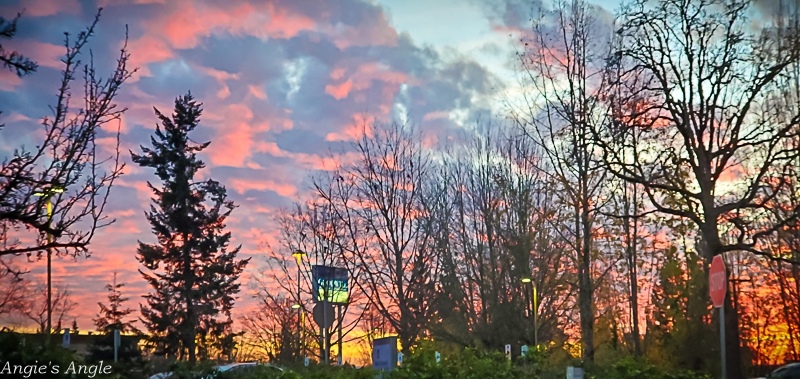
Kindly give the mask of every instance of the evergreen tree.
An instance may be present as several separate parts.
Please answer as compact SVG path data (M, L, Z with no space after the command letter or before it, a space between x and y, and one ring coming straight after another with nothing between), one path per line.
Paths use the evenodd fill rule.
M154 290L146 297L147 303L141 307L143 322L150 333L150 342L157 355L167 355L193 362L199 357L208 358L213 351L221 355L230 355L232 349L231 310L240 287L238 279L249 259L235 260L240 247L228 251L231 234L224 231L226 219L235 207L232 201L227 200L226 188L214 180L195 181L194 176L205 164L195 155L206 148L211 142L199 144L190 141L188 134L197 127L202 110L190 93L176 99L174 114L170 118L155 110L161 124L151 138L152 148L141 146L142 154L132 154L133 161L141 166L154 168L163 183L160 189L147 182L154 194L150 211L146 215L158 240L156 244L139 243L137 259L150 273L139 270Z
M117 283L117 272L113 272L113 282L104 286L108 292L108 305L98 302L100 309L100 313L93 320L98 331L102 331L105 334L113 334L113 330L120 330L120 332L131 332L138 333L138 331L131 321L125 322L124 318L135 311L129 308L123 308L123 303L129 299L122 296L121 288L126 284L122 283Z

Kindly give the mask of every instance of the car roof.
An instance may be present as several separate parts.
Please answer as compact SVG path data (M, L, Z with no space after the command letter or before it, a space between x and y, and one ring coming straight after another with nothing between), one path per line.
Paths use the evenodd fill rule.
M775 370L771 374L781 373L792 370L796 370L800 369L800 362L793 362L795 363L790 363L779 367Z
M222 371L226 371L231 369L235 367L246 366L255 366L259 364L259 362L243 362L241 363L235 363L223 365L217 367L217 370Z

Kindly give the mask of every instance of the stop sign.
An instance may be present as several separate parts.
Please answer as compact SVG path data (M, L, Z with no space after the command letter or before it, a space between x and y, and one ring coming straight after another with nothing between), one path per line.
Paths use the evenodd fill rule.
M710 294L714 307L718 308L723 306L727 288L727 278L724 263L721 255L717 255L713 257L709 275L709 284Z

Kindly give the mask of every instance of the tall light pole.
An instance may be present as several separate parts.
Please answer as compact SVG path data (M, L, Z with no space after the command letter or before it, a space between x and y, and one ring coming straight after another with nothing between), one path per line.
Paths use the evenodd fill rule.
M52 298L51 261L52 251L49 245L46 250L47 254L47 302L46 306L47 310L47 320L46 341L46 345L50 347L50 335L52 331ZM47 239L48 245L52 243L52 234L49 230L52 222L52 195L58 193L64 193L64 188L54 186L34 193L35 196L44 197L46 201L47 217L47 229L48 227Z
M538 351L538 322L537 318L538 308L537 289L531 278L524 278L520 281L525 284L530 283L532 288L532 310L531 312L533 320L534 336L534 343Z
M298 249L291 255L296 258L297 266L297 303L291 307L298 309L298 343L299 355L302 355L303 351L302 334L302 318L301 291L301 264L302 258L307 254L303 251Z

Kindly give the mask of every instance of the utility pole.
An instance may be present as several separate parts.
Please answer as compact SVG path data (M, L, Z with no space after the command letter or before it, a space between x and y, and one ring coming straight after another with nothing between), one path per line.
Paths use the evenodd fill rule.
M53 242L53 237L50 231L52 220L52 195L56 193L63 193L65 189L58 187L51 187L34 193L35 196L44 197L46 201L47 219L47 227L48 231L47 236L47 241L48 247L46 248L47 258L47 302L46 306L47 310L47 325L45 333L45 345L49 348L51 343L52 325L52 269L51 264L52 250L49 246Z
M306 256L306 253L304 251L297 249L292 255L296 258L297 266L297 303L291 306L298 310L298 326L297 324L298 332L298 360L302 354L303 350L302 331L302 318L303 312L301 300L301 265L302 257Z
M525 284L530 283L532 288L531 291L532 295L532 299L531 304L532 304L531 315L533 321L534 337L534 345L538 348L538 296L537 289L535 283L533 283L532 278L524 278L520 281Z

